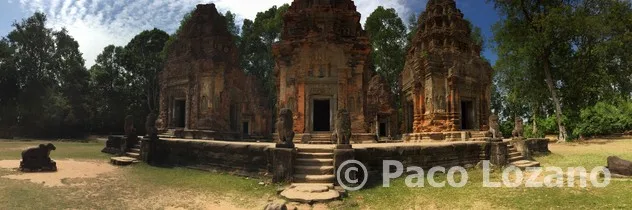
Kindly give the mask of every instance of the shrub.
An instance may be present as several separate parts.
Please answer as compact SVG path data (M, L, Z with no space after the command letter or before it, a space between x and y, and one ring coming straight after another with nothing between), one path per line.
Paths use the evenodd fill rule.
M625 101L621 100L613 103L605 102L599 102L593 106L581 110L580 119L576 127L573 131L573 134L579 136L585 136L606 135L616 133L621 133L632 128L632 101Z

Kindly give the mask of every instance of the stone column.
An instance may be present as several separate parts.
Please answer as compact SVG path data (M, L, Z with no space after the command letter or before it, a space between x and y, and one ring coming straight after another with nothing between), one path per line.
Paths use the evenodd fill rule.
M491 141L490 144L490 161L493 165L498 166L503 166L507 165L508 155L507 143L500 141Z
M273 183L282 183L284 182L291 183L293 179L294 170L294 165L296 153L296 148L273 148L272 151L273 161L272 159L273 169Z

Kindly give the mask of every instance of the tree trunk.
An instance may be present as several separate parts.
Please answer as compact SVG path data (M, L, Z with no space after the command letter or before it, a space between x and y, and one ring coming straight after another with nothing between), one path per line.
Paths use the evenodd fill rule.
M532 133L534 136L537 135L538 131L537 124L537 111L538 109L537 108L533 110L533 116L532 129ZM539 137L541 136L536 136Z
M543 67L545 75L545 80L550 93L551 93L552 99L555 106L556 112L556 116L559 132L558 138L558 142L565 142L567 139L567 135L565 127L563 124L562 119L562 111L561 107L560 102L557 96L556 89L554 86L553 81L550 70L551 68L551 64L549 59L548 56L543 56L544 57L543 59L544 63Z

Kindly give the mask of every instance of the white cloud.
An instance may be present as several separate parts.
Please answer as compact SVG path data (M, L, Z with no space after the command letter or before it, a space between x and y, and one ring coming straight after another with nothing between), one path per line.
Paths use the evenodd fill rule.
M144 30L151 29L155 27L171 33L177 28L183 15L195 8L196 4L207 3L215 3L221 12L229 10L237 14L239 19L254 19L257 13L265 10L275 5L281 5L285 3L291 3L291 0L143 0L129 1L91 0L84 0L80 1L74 0L20 0L21 7L29 12L41 11L48 15L50 26L56 29L67 28L69 32L80 44L80 50L85 58L87 67L91 66L99 53L108 45L113 44L119 46L123 46L134 36ZM377 6L383 6L387 8L395 8L404 20L411 11L407 4L425 4L426 0L354 0L358 10L362 15L362 23Z

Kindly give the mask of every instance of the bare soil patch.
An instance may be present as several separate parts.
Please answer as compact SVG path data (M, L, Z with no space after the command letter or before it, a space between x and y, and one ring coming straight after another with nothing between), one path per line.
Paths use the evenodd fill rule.
M104 161L77 161L70 159L66 160L56 160L58 171L56 172L18 172L17 174L13 174L2 176L2 178L5 178L17 180L28 180L34 183L40 183L48 187L58 187L78 185L82 185L84 182L78 182L78 180L89 178L95 178L102 174L112 172L117 169L117 168ZM21 160L0 160L0 168L14 170L16 172Z

